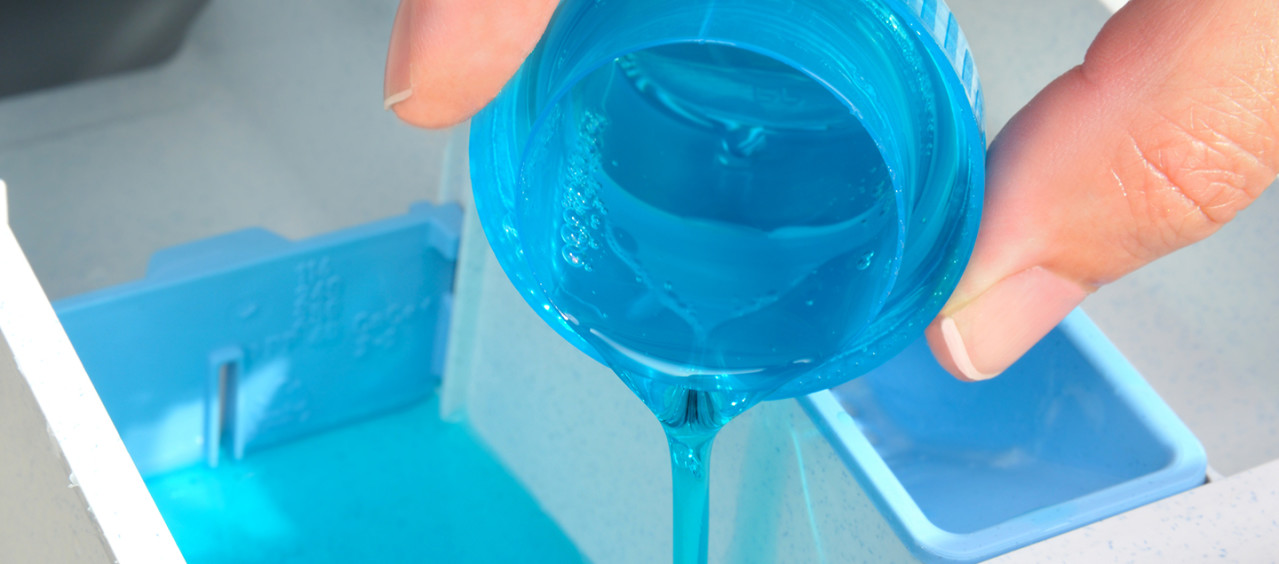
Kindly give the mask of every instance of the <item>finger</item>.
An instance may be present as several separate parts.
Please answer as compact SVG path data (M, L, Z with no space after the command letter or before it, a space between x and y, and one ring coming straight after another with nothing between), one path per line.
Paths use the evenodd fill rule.
M927 331L928 341L941 365L961 379L982 380L1004 371L1094 290L1158 257L1208 236L1254 200L1274 180L1279 166L1279 4L1271 0L1196 1L1192 0L1135 0L1109 21L1088 52L1084 63L1053 82L1013 119L991 146L985 213L970 264L951 299Z
M558 0L402 0L392 28L384 84L384 104L406 122L422 127L444 127L464 121L493 99L535 46L548 23Z

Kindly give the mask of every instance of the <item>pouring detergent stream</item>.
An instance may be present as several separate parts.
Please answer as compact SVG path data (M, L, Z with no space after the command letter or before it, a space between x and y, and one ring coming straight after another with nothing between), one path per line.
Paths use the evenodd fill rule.
M715 2L600 0L562 3L543 40L497 99L476 118L471 129L472 178L480 219L502 267L536 312L574 345L608 365L658 417L670 445L675 507L674 555L677 562L704 562L707 554L709 453L716 433L724 424L756 403L824 389L866 372L918 337L954 288L975 238L984 169L984 135L980 126L980 95L971 59L949 12L939 3L886 0L746 0L723 5Z

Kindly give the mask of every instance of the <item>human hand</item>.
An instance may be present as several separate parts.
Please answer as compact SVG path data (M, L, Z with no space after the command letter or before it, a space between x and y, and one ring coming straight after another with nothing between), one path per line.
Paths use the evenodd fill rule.
M455 125L474 115L496 96L536 45L549 21L559 0L401 0L391 34L384 84L384 105L404 121L420 127L435 128Z
M963 380L984 380L1005 370L1092 292L1159 257L1207 237L1256 199L1279 173L1279 4L1272 0L1133 0L1108 22L1090 48L1083 63L1046 87L1001 130L989 149L987 191L980 230L972 258L954 294L927 331L930 346L942 366Z
M1050 84L1003 129L989 150L986 200L980 233L969 266L942 313L927 329L928 340L941 365L961 379L982 380L1004 371L1095 289L1161 256L1207 237L1253 201L1279 173L1279 4L1271 0L1134 0L1108 23L1090 49L1084 63ZM465 120L493 99L538 41L556 5L556 0L402 0L392 33L385 85L386 105L406 122L423 127L444 127Z

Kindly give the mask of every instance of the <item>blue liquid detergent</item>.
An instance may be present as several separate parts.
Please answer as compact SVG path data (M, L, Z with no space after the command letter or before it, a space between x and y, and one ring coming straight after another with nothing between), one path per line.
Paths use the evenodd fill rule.
M542 127L572 133L538 147L525 160L543 165L523 173L549 175L561 190L526 191L517 218L525 254L552 305L576 333L597 350L658 417L667 432L673 465L677 560L691 562L706 558L708 464L712 438L721 426L783 384L845 351L883 307L898 255L898 205L883 159L870 136L849 108L811 78L774 59L730 46L686 42L628 54L586 76L563 98ZM556 166L543 166L560 155Z
M472 121L471 168L477 210L500 264L531 306L572 344L610 366L660 420L670 444L674 491L675 561L706 561L708 455L717 429L762 399L791 397L836 385L872 369L916 339L955 286L975 238L984 172L980 90L964 38L947 9L938 1L821 0L785 1L652 0L643 2L569 1L561 4L542 42L495 101Z
M441 422L436 398L412 408L258 452L234 462L229 455L219 467L196 466L146 478L148 488L187 562L194 564L409 562L585 562L571 542L529 495L462 425Z

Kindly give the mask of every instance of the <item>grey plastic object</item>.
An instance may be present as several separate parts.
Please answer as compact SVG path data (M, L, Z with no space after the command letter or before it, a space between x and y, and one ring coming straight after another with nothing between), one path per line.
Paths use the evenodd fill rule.
M145 67L159 63L173 55L181 44L191 23L208 0L0 0L0 97Z

